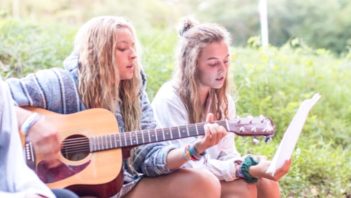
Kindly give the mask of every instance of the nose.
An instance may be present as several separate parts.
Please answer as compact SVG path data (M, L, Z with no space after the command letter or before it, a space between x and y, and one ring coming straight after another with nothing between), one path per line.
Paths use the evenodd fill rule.
M136 50L137 49L132 48L130 51L130 55L129 56L131 60L132 58L132 60L136 58L137 57Z
M226 71L227 69L227 64L225 62L221 62L220 67L220 71Z

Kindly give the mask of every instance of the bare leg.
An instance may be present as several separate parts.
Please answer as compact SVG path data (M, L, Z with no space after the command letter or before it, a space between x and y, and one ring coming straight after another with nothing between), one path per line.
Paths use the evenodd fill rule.
M244 181L245 180L239 179L237 180L231 181L229 182L221 181L221 198L256 198L257 196L257 192L256 185L254 184L249 184Z
M181 169L171 174L157 177L149 178L143 178L132 191L128 193L125 197L128 198L137 198L141 197L146 198L150 197L151 198L192 198L196 197L207 198L220 198L220 183L216 177L211 173L207 171L203 170L189 169Z
M263 178L260 178L257 184L257 193L259 198L280 198L280 192L279 183L275 181Z

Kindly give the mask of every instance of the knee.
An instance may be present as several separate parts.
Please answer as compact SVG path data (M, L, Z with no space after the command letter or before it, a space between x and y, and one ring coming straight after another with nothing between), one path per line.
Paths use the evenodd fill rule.
M256 184L250 184L241 179L237 180L236 180L229 182L222 182L222 197L225 198L239 197L242 198L242 197L249 198L257 197L257 188Z
M187 184L184 185L186 189L185 191L190 192L189 197L193 197L212 198L219 198L221 193L221 185L219 181L213 174L206 170L196 170L192 169L190 170L186 170L187 174Z

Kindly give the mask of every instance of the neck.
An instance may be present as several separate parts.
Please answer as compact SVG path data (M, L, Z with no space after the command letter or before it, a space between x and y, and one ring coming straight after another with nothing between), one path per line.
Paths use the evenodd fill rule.
M206 102L208 98L210 89L211 88L207 87L200 86L199 89L199 94L200 102L203 107L206 105Z

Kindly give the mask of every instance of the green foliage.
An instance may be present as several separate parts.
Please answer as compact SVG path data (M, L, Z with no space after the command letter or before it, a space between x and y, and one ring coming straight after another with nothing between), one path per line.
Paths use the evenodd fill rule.
M72 44L73 31L66 27L60 27L60 25L55 24L55 26L45 25L39 26L29 22L22 22L10 19L0 19L0 65L2 76L6 77L13 76L19 76L37 69L40 68L61 67L63 58L69 54Z
M259 42L257 38L251 38L249 48L233 48L230 72L230 80L237 103L237 111L239 115L258 115L262 114L272 118L276 125L277 132L271 143L252 145L252 138L237 138L236 145L240 152L244 154L251 153L266 155L268 158L272 158L283 134L302 100L311 97L313 93L318 92L323 96L312 110L307 120L293 156L293 164L288 174L280 181L283 197L345 197L351 195L351 113L349 84L351 84L351 53L346 53L339 57L334 57L331 52L323 49L312 50L298 39L293 39L281 48L269 47L264 49L259 47ZM0 61L1 73L2 77L17 76L23 76L29 72L55 66L61 66L64 59L71 51L73 36L77 28L66 25L40 25L28 22L21 22L14 20L0 20ZM151 100L162 84L171 77L175 65L174 51L177 38L175 29L166 29L162 31L155 29L150 29L146 31L138 31L143 46L143 64L148 76L148 92Z
M238 95L238 113L243 115L248 114L258 115L262 114L270 117L276 122L277 134L271 144L252 147L249 139L238 139L238 146L243 153L260 153L272 157L275 149L292 118L300 102L304 99L311 97L313 93L318 92L323 96L312 110L306 123L293 158L293 167L287 176L282 180L281 185L284 190L284 197L290 196L297 197L342 197L346 194L350 195L351 191L350 183L351 179L350 166L351 136L349 99L351 96L349 90L351 70L350 58L335 58L327 50L314 50L304 47L291 48L289 44L279 49L272 47L265 49L235 48L233 52L232 68ZM294 41L294 46L304 46L298 44Z
M151 101L159 88L163 83L171 78L173 69L175 64L174 52L176 39L177 39L175 29L169 28L164 31L152 29L154 30L149 30L141 34L141 40L143 47L143 65L145 70L148 77L148 84L147 89L149 96L149 98Z

